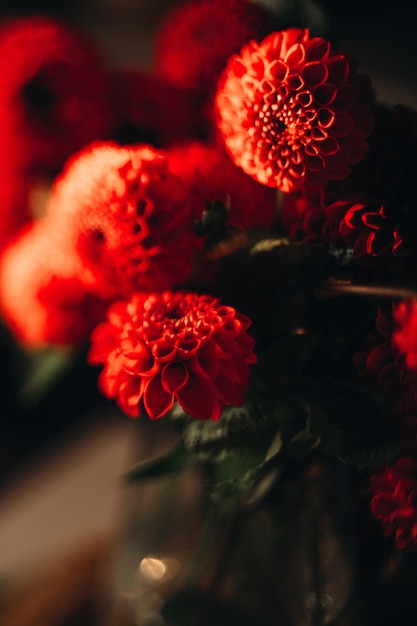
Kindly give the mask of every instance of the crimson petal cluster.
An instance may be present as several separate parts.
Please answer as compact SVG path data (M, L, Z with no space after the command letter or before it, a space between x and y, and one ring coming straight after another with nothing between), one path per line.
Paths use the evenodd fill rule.
M401 301L395 308L394 315L397 326L393 334L393 339L399 352L404 356L407 367L413 371L417 370L417 300Z
M0 30L0 140L2 149L6 147L3 141L3 129L12 128L15 135L14 140L20 146L22 157L29 168L49 168L55 172L71 154L88 142L99 138L104 139L110 136L115 122L110 94L109 72L103 59L93 44L80 33L56 19L45 16L9 18L2 23Z
M140 413L142 403L150 419L159 419L173 407L175 400L193 418L218 420L225 405L241 405L246 397L250 364L256 361L253 338L246 332L250 324L250 320L231 307L223 305L213 296L187 292L165 291L147 295L140 293L134 294L130 300L115 302L109 309L106 321L101 323L92 333L88 361L92 365L104 364L104 368L100 374L100 387L105 396L116 399L120 407L130 416L137 417Z
M135 290L157 290L170 288L188 279L192 272L193 254L200 244L193 230L192 201L181 179L168 171L168 162L165 153L147 144L121 146L115 142L94 142L69 160L64 170L55 183L48 207L48 217L53 231L65 233L66 239L72 241L82 260L86 270L90 271L97 292L103 297L127 297Z
M400 549L417 547L417 460L410 456L398 458L393 464L389 465L382 471L371 476L370 489L372 496L370 504L373 515L381 521L386 536L393 535L396 546Z
M329 42L321 37L311 37L308 29L291 28L267 36L260 44L252 40L242 48L240 53L232 56L220 78L216 98L216 114L217 124L226 146L237 164L247 173L266 185L290 192L307 180L322 185L331 179L342 179L349 174L351 164L361 162L368 148L366 138L371 132L373 123L370 105L370 86L367 77L357 74L355 65L344 55L333 51Z

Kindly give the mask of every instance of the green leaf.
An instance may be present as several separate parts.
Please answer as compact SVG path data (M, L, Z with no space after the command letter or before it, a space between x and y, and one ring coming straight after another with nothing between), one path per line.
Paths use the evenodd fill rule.
M140 480L163 476L181 470L190 459L189 455L186 450L182 440L164 454L143 461L130 468L122 477L125 482L129 483L133 483Z
M224 481L220 481L213 485L210 496L215 501L219 501L228 502L234 504L239 500L241 505L245 508L250 508L256 505L257 502L264 497L275 483L280 473L276 461L280 452L277 452L274 456L252 467L243 473Z
M286 446L286 453L288 458L297 458L306 457L309 453L317 448L320 444L320 436L311 433L306 424L306 428L300 430L289 439Z
M68 348L49 347L44 350L21 352L19 357L20 361L20 366L25 372L21 374L21 379L20 386L17 392L17 400L19 404L27 408L34 408L68 373L71 369L76 364L79 357L79 353L76 349Z
M322 390L322 395L318 398L312 398L307 407L308 413L307 426L310 436L320 439L320 448L327 453L335 456L344 461L360 467L364 467L386 462L393 459L400 451L399 443L389 416L389 409L384 412L382 403L377 403L372 396L359 388L328 383Z
M224 411L219 421L209 421L191 420L184 426L183 435L185 448L190 452L197 454L202 460L214 460L218 458L223 458L226 452L244 448L262 448L269 439L275 427L267 415L252 411L251 403L246 403L241 407L229 406Z

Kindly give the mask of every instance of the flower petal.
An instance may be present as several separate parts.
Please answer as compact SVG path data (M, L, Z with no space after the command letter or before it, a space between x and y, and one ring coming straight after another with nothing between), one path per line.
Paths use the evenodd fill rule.
M169 393L174 393L179 389L186 384L189 375L187 367L181 362L176 362L165 366L161 373L161 383L165 390Z
M143 401L146 412L151 419L158 419L162 417L173 407L174 401L174 395L171 393L166 391L161 382L161 377L157 376L149 380L145 387L143 394Z
M185 385L175 393L178 402L186 412L192 417L203 420L207 420L211 419L215 421L220 417L224 404L220 399L213 394L211 389L202 384L196 376L190 375L186 385Z

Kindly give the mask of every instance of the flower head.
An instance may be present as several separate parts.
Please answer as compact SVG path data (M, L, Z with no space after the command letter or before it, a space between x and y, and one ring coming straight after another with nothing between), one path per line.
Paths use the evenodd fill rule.
M13 126L16 139L20 141L27 166L37 168L59 169L72 152L79 149L86 143L94 139L107 138L112 130L113 116L107 71L100 55L89 41L66 25L51 17L16 17L5 20L0 29L0 127Z
M417 299L410 301L402 301L394 308L394 318L397 324L393 334L393 339L400 354L404 356L407 367L413 371L417 371Z
M339 231L345 242L353 248L355 260L368 263L373 260L382 261L381 257L390 262L393 257L409 257L416 254L417 218L417 188L415 177L417 166L417 112L410 110L403 106L399 105L392 107L374 107L375 128L370 140L370 148L365 159L345 183L345 189L346 211L340 222Z
M168 13L158 30L155 45L155 71L175 84L187 89L191 89L208 95L215 86L215 83L229 56L239 50L244 43L262 33L265 26L265 13L260 7L247 0L189 0Z
M393 337L395 325L392 315L392 307L379 307L375 323L375 328L370 331L359 351L354 354L353 363L358 372L358 381L373 389L389 393L398 392L410 379L409 373L405 367L404 359L398 352Z
M55 183L46 211L55 231L62 232L77 250L85 266L95 281L97 292L106 297L127 297L135 290L159 290L169 288L187 280L192 272L193 255L199 243L193 229L191 200L181 179L168 172L168 163L164 153L144 144L122 147L114 142L97 142L73 156Z
M11 330L16 339L26 347L35 348L42 348L49 345L73 346L86 340L94 327L105 318L105 314L108 304L92 293L83 279L84 273L82 264L76 253L72 249L62 245L62 240L54 241L54 234L42 220L24 227L20 234L2 253L0 267L0 313L3 320Z
M351 164L358 163L364 156L368 147L366 140L372 129L372 117L369 103L369 85L365 77L356 74L356 68L347 56L333 51L329 42L320 37L311 38L308 29L292 28L268 35L260 44L252 41L245 45L239 53L230 58L219 80L216 98L216 114L217 124L226 146L236 163L246 172L264 184L288 192L297 188L305 181L324 185L328 180L345 178L349 173Z
M417 459L410 457L404 457L387 466L383 471L371 475L370 490L372 496L370 504L373 515L382 522L384 532L386 536L393 536L396 546L400 549L417 547Z
M108 321L102 323L93 331L88 359L90 364L105 364L100 376L101 391L108 397L116 398L119 405L129 416L139 416L141 400L148 415L153 419L159 419L172 408L176 400L191 417L206 420L219 418L225 405L230 404L240 405L244 401L248 386L249 364L255 362L254 341L246 331L251 321L230 307L222 305L219 300L211 296L190 293L166 291L158 294L134 294L129 301L120 301L113 304L108 311Z
M24 225L30 222L32 218L31 214L30 197L30 181L26 173L10 164L6 162L7 158L5 155L0 158L0 218L1 222L0 239L0 253L10 243Z

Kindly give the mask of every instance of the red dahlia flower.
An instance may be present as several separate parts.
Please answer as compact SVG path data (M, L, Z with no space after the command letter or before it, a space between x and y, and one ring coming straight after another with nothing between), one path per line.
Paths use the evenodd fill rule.
M290 193L284 194L282 205L282 226L288 234L291 239L305 242L314 241L320 241L323 239L322 230L324 219L324 212L323 201L324 191L322 187L318 187L314 185L304 185L304 186Z
M155 47L155 71L175 84L181 87L198 91L208 95L215 86L215 82L231 54L238 52L243 44L253 38L265 36L266 15L262 8L247 0L187 0L168 13L157 33Z
M405 357L405 361L408 368L413 371L417 370L417 300L411 301L404 301L397 305L394 311L394 318L397 323L397 327L393 334L393 338L399 352Z
M208 295L165 291L158 294L134 294L130 301L120 301L112 305L108 312L108 321L102 323L93 331L88 359L90 364L105 364L99 380L102 392L109 398L115 398L122 409L133 418L139 416L141 400L150 418L157 419L166 414L177 401L190 416L203 420L219 418L225 405L230 404L240 405L244 401L248 386L249 364L256 362L253 338L246 333L251 321L230 307L222 305L218 299Z
M19 232L22 227L31 220L30 193L30 182L26 174L20 168L15 168L9 164L4 162L6 158L0 158L0 218L1 222L0 239L0 253L4 249Z
M399 459L379 473L372 475L370 482L370 491L372 495L370 504L373 515L382 522L384 533L387 536L393 535L396 546L400 549L417 547L417 459L410 457L405 457Z
M390 308L379 308L375 324L375 329L368 334L360 351L356 352L353 357L353 362L358 372L358 380L370 388L389 393L394 391L398 393L404 385L410 383L410 373L406 370L403 357L398 353L394 340L393 333L395 325Z
M167 149L170 171L182 178L194 199L194 216L196 220L200 219L207 202L218 200L231 206L230 222L236 224L245 229L258 228L268 228L272 226L276 218L275 209L276 196L275 191L260 184L247 175L239 168L233 162L225 151L209 143L194 141L180 144Z
M340 234L348 245L353 246L355 259L364 262L383 256L392 264L392 257L416 256L417 218L417 190L415 173L417 168L417 112L400 105L393 107L374 107L375 128L370 140L370 148L365 159L346 181L346 212L340 223Z
M88 142L94 139L109 137L112 130L113 118L107 71L100 56L92 45L66 25L52 18L40 16L11 18L3 22L0 29L0 125L11 124L19 141L23 143L24 157L28 166L38 168L59 169L65 159Z
M305 181L321 185L332 179L342 179L350 173L350 165L362 160L368 148L366 140L372 129L372 117L369 103L369 85L367 79L356 74L354 66L345 55L333 51L329 42L320 37L311 38L308 29L293 28L268 35L259 45L254 40L244 46L239 54L231 57L219 80L216 98L216 114L217 124L226 146L236 163L246 172L264 184L288 192L297 188Z
M86 269L91 272L96 291L106 298L125 297L138 290L159 290L174 287L190 278L194 252L200 244L193 230L193 224L191 200L181 179L169 172L166 154L144 144L122 147L116 143L96 142L72 157L55 183L47 210L48 217L53 223L53 230L64 233L66 238L77 249Z
M73 250L62 245L62 241L54 241L54 235L41 220L22 229L21 235L3 251L0 266L0 314L18 341L29 348L41 348L52 344L66 346L76 345L86 340L94 327L105 318L107 304L89 291L88 285L83 281L83 267L80 260Z

